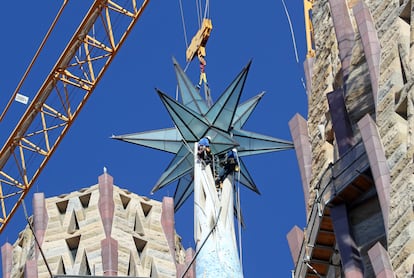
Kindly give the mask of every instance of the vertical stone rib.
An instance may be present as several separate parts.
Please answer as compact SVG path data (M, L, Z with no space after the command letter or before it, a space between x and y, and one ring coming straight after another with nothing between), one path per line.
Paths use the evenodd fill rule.
M361 262L359 258L361 256L357 253L357 249L353 238L352 237L349 225L347 212L345 203L337 206L332 207L330 211L334 228L335 238L337 242L340 254L342 266L345 277L360 278L364 277L363 272L363 267Z
M358 123L361 135L366 151L369 161L378 196L383 218L385 230L388 237L388 223L390 203L390 171L388 167L384 151L376 125L372 118L367 113Z
M309 200L309 190L311 175L312 153L311 146L308 133L308 128L306 120L297 113L289 122L290 131L293 139L296 155L299 166L301 177L303 190L304 194L305 206L308 214L309 208L308 204Z
M112 238L108 237L101 241L101 254L102 258L103 274L105 276L117 276L118 274L118 241Z
M186 251L185 262L186 262L186 266L190 264L190 263L194 257L195 256L195 252L192 248L188 248ZM195 278L195 262L196 264L195 260L194 262L191 266L185 277L186 278Z
M42 245L45 234L47 227L48 221L48 217L46 205L44 195L44 193L35 193L33 196L33 218L35 234L39 243L40 247ZM39 252L40 252L39 248L37 244L35 244L35 258L37 259L39 256Z
M175 233L174 222L175 224L174 217L174 202L173 198L169 197L164 197L162 203L161 225L162 225L165 236L166 236L170 251L172 258L174 258L174 263L176 264L177 263L175 253Z
M387 252L379 242L377 242L372 248L368 250L368 255L369 257L374 270L374 272L377 278L395 278L395 275Z
M362 42L365 56L367 62L370 75L373 96L374 98L375 108L378 100L379 81L380 71L380 64L381 48L373 20L368 8L364 2L360 0L353 8L354 15L355 17Z
M13 247L10 243L6 242L1 248L2 260L2 277L5 278L10 278L11 276L12 269L13 263Z
M342 156L345 153L354 145L354 140L352 128L348 113L345 105L345 101L343 95L343 89L339 89L327 94L330 116L331 114L332 123L338 147L339 154Z
M24 278L38 278L38 271L37 260L35 259L31 260L29 260L25 263L24 274Z
M333 23L338 44L339 53L342 65L342 69L344 78L345 81L349 74L352 55L352 50L354 45L355 39L355 34L352 25L347 4L345 0L329 0L330 7Z
M111 233L113 221L114 212L113 187L113 178L105 172L105 173L98 178L99 182L99 192L100 194L98 204L101 217L106 237L106 238L101 241L101 254L102 258L103 272L104 276L117 276L118 270L118 243L115 239L111 238Z
M195 278L195 260L193 261L194 255L195 257L195 252L192 248L188 248L185 252L185 263L183 264L178 264L176 265L177 269L177 277L188 278ZM183 275L186 270L187 270L184 277ZM189 268L190 263L192 263L192 264ZM188 271L187 269L188 267Z
M101 217L103 224L106 237L110 237L112 227L114 210L113 191L113 178L105 172L103 175L99 176L98 181L99 179L99 191L100 195L98 204Z
M295 267L296 266L304 238L304 233L298 226L294 226L289 232L287 235L287 238L290 250Z

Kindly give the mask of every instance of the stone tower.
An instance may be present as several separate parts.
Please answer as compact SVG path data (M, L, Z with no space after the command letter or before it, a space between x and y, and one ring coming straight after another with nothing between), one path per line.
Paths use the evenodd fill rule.
M308 102L308 119L296 114L289 123L299 165L307 212L307 226L303 229L294 226L287 236L295 266L294 277L413 277L414 253L414 167L413 163L414 145L414 3L410 0L305 0L305 18L310 17L307 26L308 54L304 64Z
M181 238L175 233L174 220L174 207L172 198L164 198L162 202L143 197L113 185L113 179L109 174L105 173L99 177L98 184L75 192L55 197L47 198L41 193L35 193L33 200L33 215L30 219L37 240L41 248L39 249L29 226L19 234L19 238L13 245L7 243L2 246L3 278L22 277L50 277L50 273L54 275L107 276L164 277L174 277L181 276L194 255L192 249L185 251L181 244ZM194 277L194 270L192 266L185 277Z

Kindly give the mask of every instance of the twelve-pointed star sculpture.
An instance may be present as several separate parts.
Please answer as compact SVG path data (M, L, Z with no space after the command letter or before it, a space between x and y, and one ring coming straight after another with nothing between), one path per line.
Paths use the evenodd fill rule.
M223 155L232 148L237 148L240 159L240 178L239 182L255 192L260 193L241 158L245 156L294 148L291 142L241 129L264 94L264 92L239 105L240 97L244 86L251 62L242 70L214 104L209 108L207 101L202 98L199 92L184 72L175 59L173 59L178 85L182 100L180 103L157 89L156 90L174 122L175 127L151 131L115 136L111 138L168 152L175 154L175 156L157 182L151 192L152 193L169 184L178 180L177 188L174 195L175 209L179 208L193 192L193 170L194 164L193 149L194 143L207 136L212 137L211 148L214 155Z

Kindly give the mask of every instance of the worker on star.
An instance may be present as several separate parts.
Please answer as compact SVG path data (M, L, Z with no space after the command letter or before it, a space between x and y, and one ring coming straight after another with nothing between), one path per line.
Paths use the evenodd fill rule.
M222 170L220 174L216 180L216 186L222 187L222 184L228 175L239 171L239 165L237 151L234 147L233 149L227 152L224 158L219 164L222 168Z
M199 160L203 161L205 164L206 165L211 164L212 160L212 155L210 146L211 138L210 136L205 136L207 137L203 137L198 143L198 150L197 155Z

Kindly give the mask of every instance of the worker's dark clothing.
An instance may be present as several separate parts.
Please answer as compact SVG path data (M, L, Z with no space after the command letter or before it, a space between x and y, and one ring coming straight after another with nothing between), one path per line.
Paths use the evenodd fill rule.
M234 172L238 172L239 170L238 160L237 153L231 150L226 155L224 159L220 162L220 166L224 168L219 176L216 180L216 185L220 185L228 175Z

